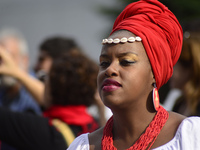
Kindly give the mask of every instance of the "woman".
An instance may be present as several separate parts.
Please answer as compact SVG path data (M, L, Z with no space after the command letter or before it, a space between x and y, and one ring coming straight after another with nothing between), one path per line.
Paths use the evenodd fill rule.
M0 107L0 139L1 141L21 150L42 150L46 149L51 150L61 150L66 149L75 137L83 133L91 132L97 129L98 125L91 115L87 114L87 106L90 106L94 101L94 97L96 90L96 80L98 69L97 65L93 61L88 58L80 51L76 50L73 50L64 54L54 61L50 70L49 76L46 82L45 98L45 102L47 109L44 113L44 117L29 114L13 112ZM3 62L8 59L8 55L6 51L0 46L0 55Z
M67 150L115 150L117 149L122 150L126 149L130 150L159 149L175 150L180 149L200 149L200 131L198 127L200 122L200 118L196 117L189 118L172 112L167 112L163 107L159 105L157 88L158 89L169 80L172 74L172 69L179 57L181 51L182 41L182 28L174 15L162 4L156 0L142 0L128 5L117 18L115 22L111 33L108 39L103 39L103 45L100 57L100 65L98 77L98 89L103 103L111 109L113 114L104 127L90 134L84 134L76 138Z
M173 108L173 112L174 111L187 116L191 116L195 115L200 116L200 64L200 42L199 33L190 33L189 37L184 39L183 42L183 46L181 54L179 59L177 63L174 68L174 72L172 77L170 81L171 88L176 88L181 90L182 95L177 99Z

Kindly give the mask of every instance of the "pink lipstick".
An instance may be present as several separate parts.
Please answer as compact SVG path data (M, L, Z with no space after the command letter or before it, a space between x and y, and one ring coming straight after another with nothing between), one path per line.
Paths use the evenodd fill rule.
M112 79L107 79L105 80L104 81L102 86L102 90L105 92L109 92L114 91L121 87L121 84L116 81Z

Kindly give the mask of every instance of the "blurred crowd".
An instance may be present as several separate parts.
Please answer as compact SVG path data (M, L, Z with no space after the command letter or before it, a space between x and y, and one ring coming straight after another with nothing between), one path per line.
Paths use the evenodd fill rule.
M0 129L0 149L4 150L25 149L23 150L58 149L66 149L76 136L80 135L80 134L93 131L104 125L107 119L105 116L105 107L101 101L96 89L96 81L98 70L98 64L86 55L76 42L76 40L66 36L52 36L45 39L38 45L38 56L36 59L36 63L32 69L29 65L29 53L27 41L21 32L15 29L2 29L0 33L0 117L1 122Z

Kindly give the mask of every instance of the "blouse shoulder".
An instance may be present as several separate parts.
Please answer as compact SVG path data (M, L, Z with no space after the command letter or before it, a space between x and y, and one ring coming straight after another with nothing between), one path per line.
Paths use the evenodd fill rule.
M199 129L200 121L200 117L194 116L196 117L192 116L194 117L189 117L184 119L179 126L175 135L173 139L167 143L157 148L153 149L154 150L188 150L190 149L195 150L199 150L200 148L200 127Z
M88 134L90 133L86 133L81 135L76 138L75 139L70 145L67 150L89 150L89 143Z

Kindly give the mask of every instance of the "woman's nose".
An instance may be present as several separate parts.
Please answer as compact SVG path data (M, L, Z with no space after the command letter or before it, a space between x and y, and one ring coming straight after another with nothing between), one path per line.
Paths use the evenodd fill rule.
M118 76L119 72L119 67L117 62L113 62L106 68L105 75L110 77L113 76Z

